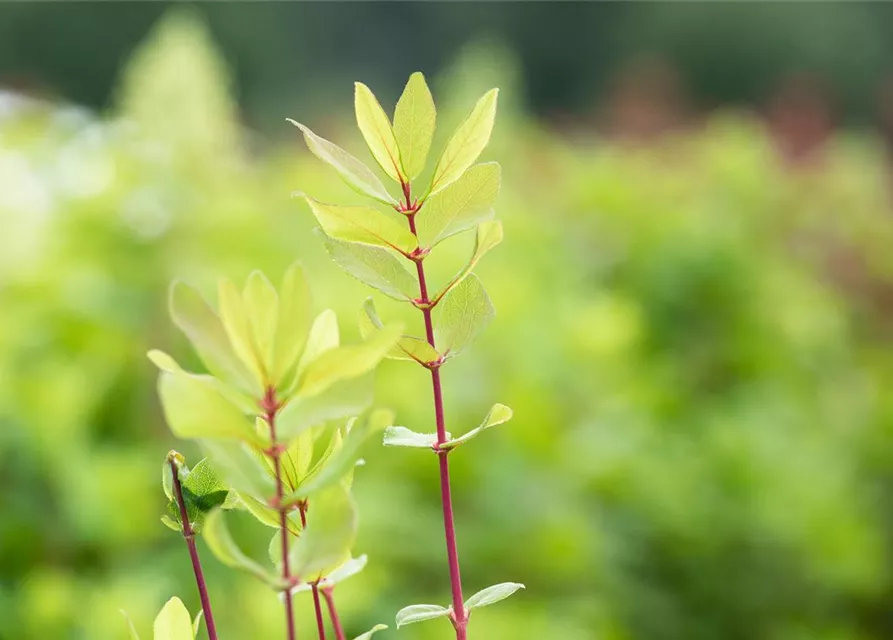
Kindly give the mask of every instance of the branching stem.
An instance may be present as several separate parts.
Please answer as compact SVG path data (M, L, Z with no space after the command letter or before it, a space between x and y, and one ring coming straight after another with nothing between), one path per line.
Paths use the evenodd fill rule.
M326 636L323 614L319 594L318 582L313 582L311 586L314 603L319 640L325 640ZM302 531L307 525L307 519L306 515L307 507L307 501L299 502L299 507L302 525Z
M334 597L334 586L328 586L321 590L326 601L330 616L331 621L336 635L336 640L345 640L345 636L336 607Z

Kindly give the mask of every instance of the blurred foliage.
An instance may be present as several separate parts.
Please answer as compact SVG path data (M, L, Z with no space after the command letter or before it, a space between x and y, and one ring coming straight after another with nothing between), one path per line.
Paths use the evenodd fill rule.
M514 115L498 124L486 156L504 164L503 188L498 205L507 239L480 267L499 315L469 355L444 373L448 427L459 432L476 425L493 397L515 408L514 424L455 454L455 494L464 583L470 593L509 574L528 590L475 616L473 632L479 638L867 640L892 636L893 462L893 350L888 316L893 306L893 229L882 153L871 140L839 136L820 163L794 170L781 164L760 124L747 118L718 115L697 132L641 146L562 140L526 116L516 94L503 90L500 106ZM193 357L165 317L167 283L181 276L209 293L219 275L243 279L253 267L279 274L299 256L314 279L316 297L344 317L357 314L366 292L324 257L305 204L288 197L293 188L342 199L349 191L303 149L296 131L282 120L281 145L260 155L237 122L225 70L202 26L181 15L163 23L123 75L117 106L102 119L82 109L0 94L0 562L0 638L108 640L127 637L122 608L145 630L164 601L177 593L192 612L199 608L182 542L158 521L165 508L157 466L174 441L160 417L148 347ZM369 569L340 589L342 617L357 634L409 602L448 601L434 468L424 455L369 446L354 486L362 516L357 552L371 555ZM203 546L219 626L232 638L281 638L281 608L265 587L218 565ZM431 421L430 390L414 366L390 361L378 373L378 401L397 410L398 422L420 430ZM466 55L446 76L484 87L502 72ZM234 534L260 557L267 542L233 518ZM448 638L450 629L431 624L400 632L421 639ZM356 153L363 147L344 113L338 141ZM442 274L465 259L467 246L450 240ZM310 637L310 598L299 598L300 637ZM448 132L459 120L446 109L441 128ZM310 92L317 79L306 75L300 85Z

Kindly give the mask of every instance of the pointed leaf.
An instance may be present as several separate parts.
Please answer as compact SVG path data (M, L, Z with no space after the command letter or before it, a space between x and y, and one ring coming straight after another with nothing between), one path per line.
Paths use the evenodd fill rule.
M239 496L241 503L247 510L252 515L261 523L269 527L279 529L281 526L281 522L279 512L261 501L245 493L240 493ZM296 536L300 534L301 530L300 524L292 518L287 518L286 525L291 534Z
M222 507L226 501L229 491L222 483L207 459L203 459L193 468L189 470L184 467L180 470L181 491L189 520L194 531L200 534L207 514L218 507ZM180 518L179 505L174 500L170 500L176 507L173 511L179 522Z
M322 203L306 195L305 198L324 232L330 237L341 241L365 244L393 249L407 256L418 247L418 241L410 231L382 213L369 207L359 206L345 206Z
M171 430L177 436L184 439L205 438L235 439L263 446L264 442L257 435L239 409L225 398L210 384L199 377L163 371L159 378L159 391L166 419Z
M393 197L389 194L382 183L367 166L346 151L313 133L309 128L293 120L287 120L302 131L306 144L312 153L331 166L336 169L346 183L359 193L391 206L397 204Z
M519 590L526 587L522 584L518 583L506 582L489 587L480 591L469 598L465 603L465 608L469 610L484 607L495 603L507 598Z
M372 154L379 165L389 177L399 183L406 182L398 146L391 123L374 94L365 84L359 82L355 84L355 109L358 126Z
M242 362L252 373L259 384L263 387L267 377L243 298L233 282L225 278L220 278L218 289L218 300L220 307L220 314L222 322L234 351Z
M179 598L170 598L156 618L154 624L154 640L194 640L192 621L189 613Z
M276 584L280 581L264 568L241 551L233 539L226 525L222 510L213 511L208 517L205 526L205 539L213 554L224 564L232 568L240 569L249 573L269 584Z
M416 218L417 230L420 244L424 247L432 247L447 238L477 226L493 217L493 206L500 189L501 171L500 165L494 162L474 165L452 184L428 198Z
M256 453L240 442L227 440L201 440L201 446L207 455L214 469L232 489L238 491L240 495L249 495L259 500L265 500L275 495L275 488L271 478L263 466Z
M430 192L435 193L458 179L474 162L489 142L495 118L498 89L492 89L481 98L465 121L459 126L447 143L434 171Z
M424 365L440 360L440 355L426 340L414 336L402 335L398 340L395 347L388 352L387 357L400 360L413 360ZM372 297L365 301L360 316L360 333L364 339L368 339L385 326L378 316Z
M490 410L481 425L456 439L452 439L441 445L441 449L453 449L463 444L476 437L485 430L504 423L510 420L513 416L513 412L508 406L497 403Z
M309 286L303 269L297 264L293 264L285 273L281 287L279 303L279 314L275 337L273 375L275 384L279 385L295 365L306 344L311 323L311 298Z
M431 449L435 448L437 444L437 433L426 434L414 432L407 428L402 426L390 426L385 431L383 441L383 446L394 446ZM451 438L451 434L447 433L447 439Z
M467 264L433 299L432 304L437 304L444 295L469 275L473 269L483 256L502 241L503 237L503 231L501 222L497 221L489 221L481 224L478 228L475 247L471 258Z
M447 293L438 307L435 323L436 342L441 348L445 358L453 357L473 342L476 337L490 322L495 314L493 306L480 280L472 273Z
M289 401L277 418L277 436L281 442L290 442L310 429L324 422L357 415L369 407L373 399L374 379L371 373L338 382L319 394L311 397L296 396Z
M416 72L411 75L401 96L397 103L394 116L393 130L397 141L406 175L411 180L418 176L424 169L435 129L436 109L432 96L422 73Z
M340 565L347 559L356 537L357 527L357 515L354 503L348 492L341 485L335 484L314 497L309 503L308 524L305 530L292 547L289 554L292 573L305 582L311 582Z
M197 638L199 631L204 614L203 610L199 610L198 614L195 617L193 621L193 635Z
M400 610L396 616L396 624L397 628L411 624L443 617L447 617L451 615L451 609L436 605L417 604L408 606Z
M383 630L388 628L387 625L381 624L377 624L369 631L355 638L354 640L368 640L378 631Z
M171 287L169 295L170 312L174 322L187 337L204 364L213 375L238 385L245 390L260 389L250 372L239 359L233 350L220 318L197 291L181 281L175 281Z
M263 273L259 271L253 271L249 276L243 292L244 306L264 370L272 372L274 346L279 314L279 299L276 290Z
M249 413L256 410L257 404L250 396L227 384L215 377L207 375L195 374L183 370L175 360L167 354L158 350L152 350L147 353L148 358L160 369L167 372L186 375L195 378L212 387L225 398L231 402L243 413Z
M293 439L280 459L282 479L287 492L293 491L306 476L310 469L314 454L315 436L313 429L306 429Z
M324 241L330 256L342 269L355 278L397 300L406 301L414 299L418 294L418 284L416 279L387 249L343 242L324 235Z

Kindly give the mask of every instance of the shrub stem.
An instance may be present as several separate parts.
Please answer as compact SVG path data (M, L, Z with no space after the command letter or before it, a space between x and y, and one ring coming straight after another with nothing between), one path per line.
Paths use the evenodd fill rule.
M323 614L319 594L318 582L313 582L311 586L315 610L318 632L319 640L325 640L326 635ZM302 531L307 525L306 511L307 509L307 502L305 501L299 504L300 513L302 525Z
M334 586L330 586L322 588L322 593L325 598L329 612L331 621L336 635L336 640L345 640L345 636L336 607L334 599Z

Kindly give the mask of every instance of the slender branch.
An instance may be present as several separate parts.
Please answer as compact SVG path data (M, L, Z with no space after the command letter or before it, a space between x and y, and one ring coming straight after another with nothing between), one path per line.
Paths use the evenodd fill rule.
M203 571L195 542L195 534L189 519L184 499L177 466L174 460L169 460L173 478L173 488L179 508L183 534L188 547L206 624L209 640L217 640L218 636Z
M287 509L280 505L285 495L281 469L281 459L282 451L277 445L275 418L280 407L275 396L275 390L271 387L267 391L262 402L262 407L265 412L265 418L269 426L271 443L270 455L273 459L276 482L276 498L280 519L280 530L282 561L282 577L289 586L284 590L284 601L286 612L287 636L289 640L296 640L296 635L292 593L290 588L292 578L289 565L289 553Z
M322 609L319 597L319 593L318 582L313 582L311 586L313 597L317 624L319 640L325 640L326 635ZM307 507L307 501L299 502L299 507L302 525L302 529L307 527L307 523L306 513Z
M450 449L438 449L442 506L453 606L452 620L456 633L457 640L466 640L468 619L464 604L452 501L448 457ZM439 367L430 367L434 402L438 447L447 441L443 406L442 389ZM436 349L431 310L428 306L429 300L423 261L421 257L415 261L416 265L422 309L427 340L431 347ZM409 186L404 184L405 206L408 211L413 211L407 217L411 232L418 238L415 222L415 217L421 205L416 206L412 204Z
M325 587L321 590L325 598L330 617L336 636L336 640L345 640L345 636L336 607L334 599L334 585Z

